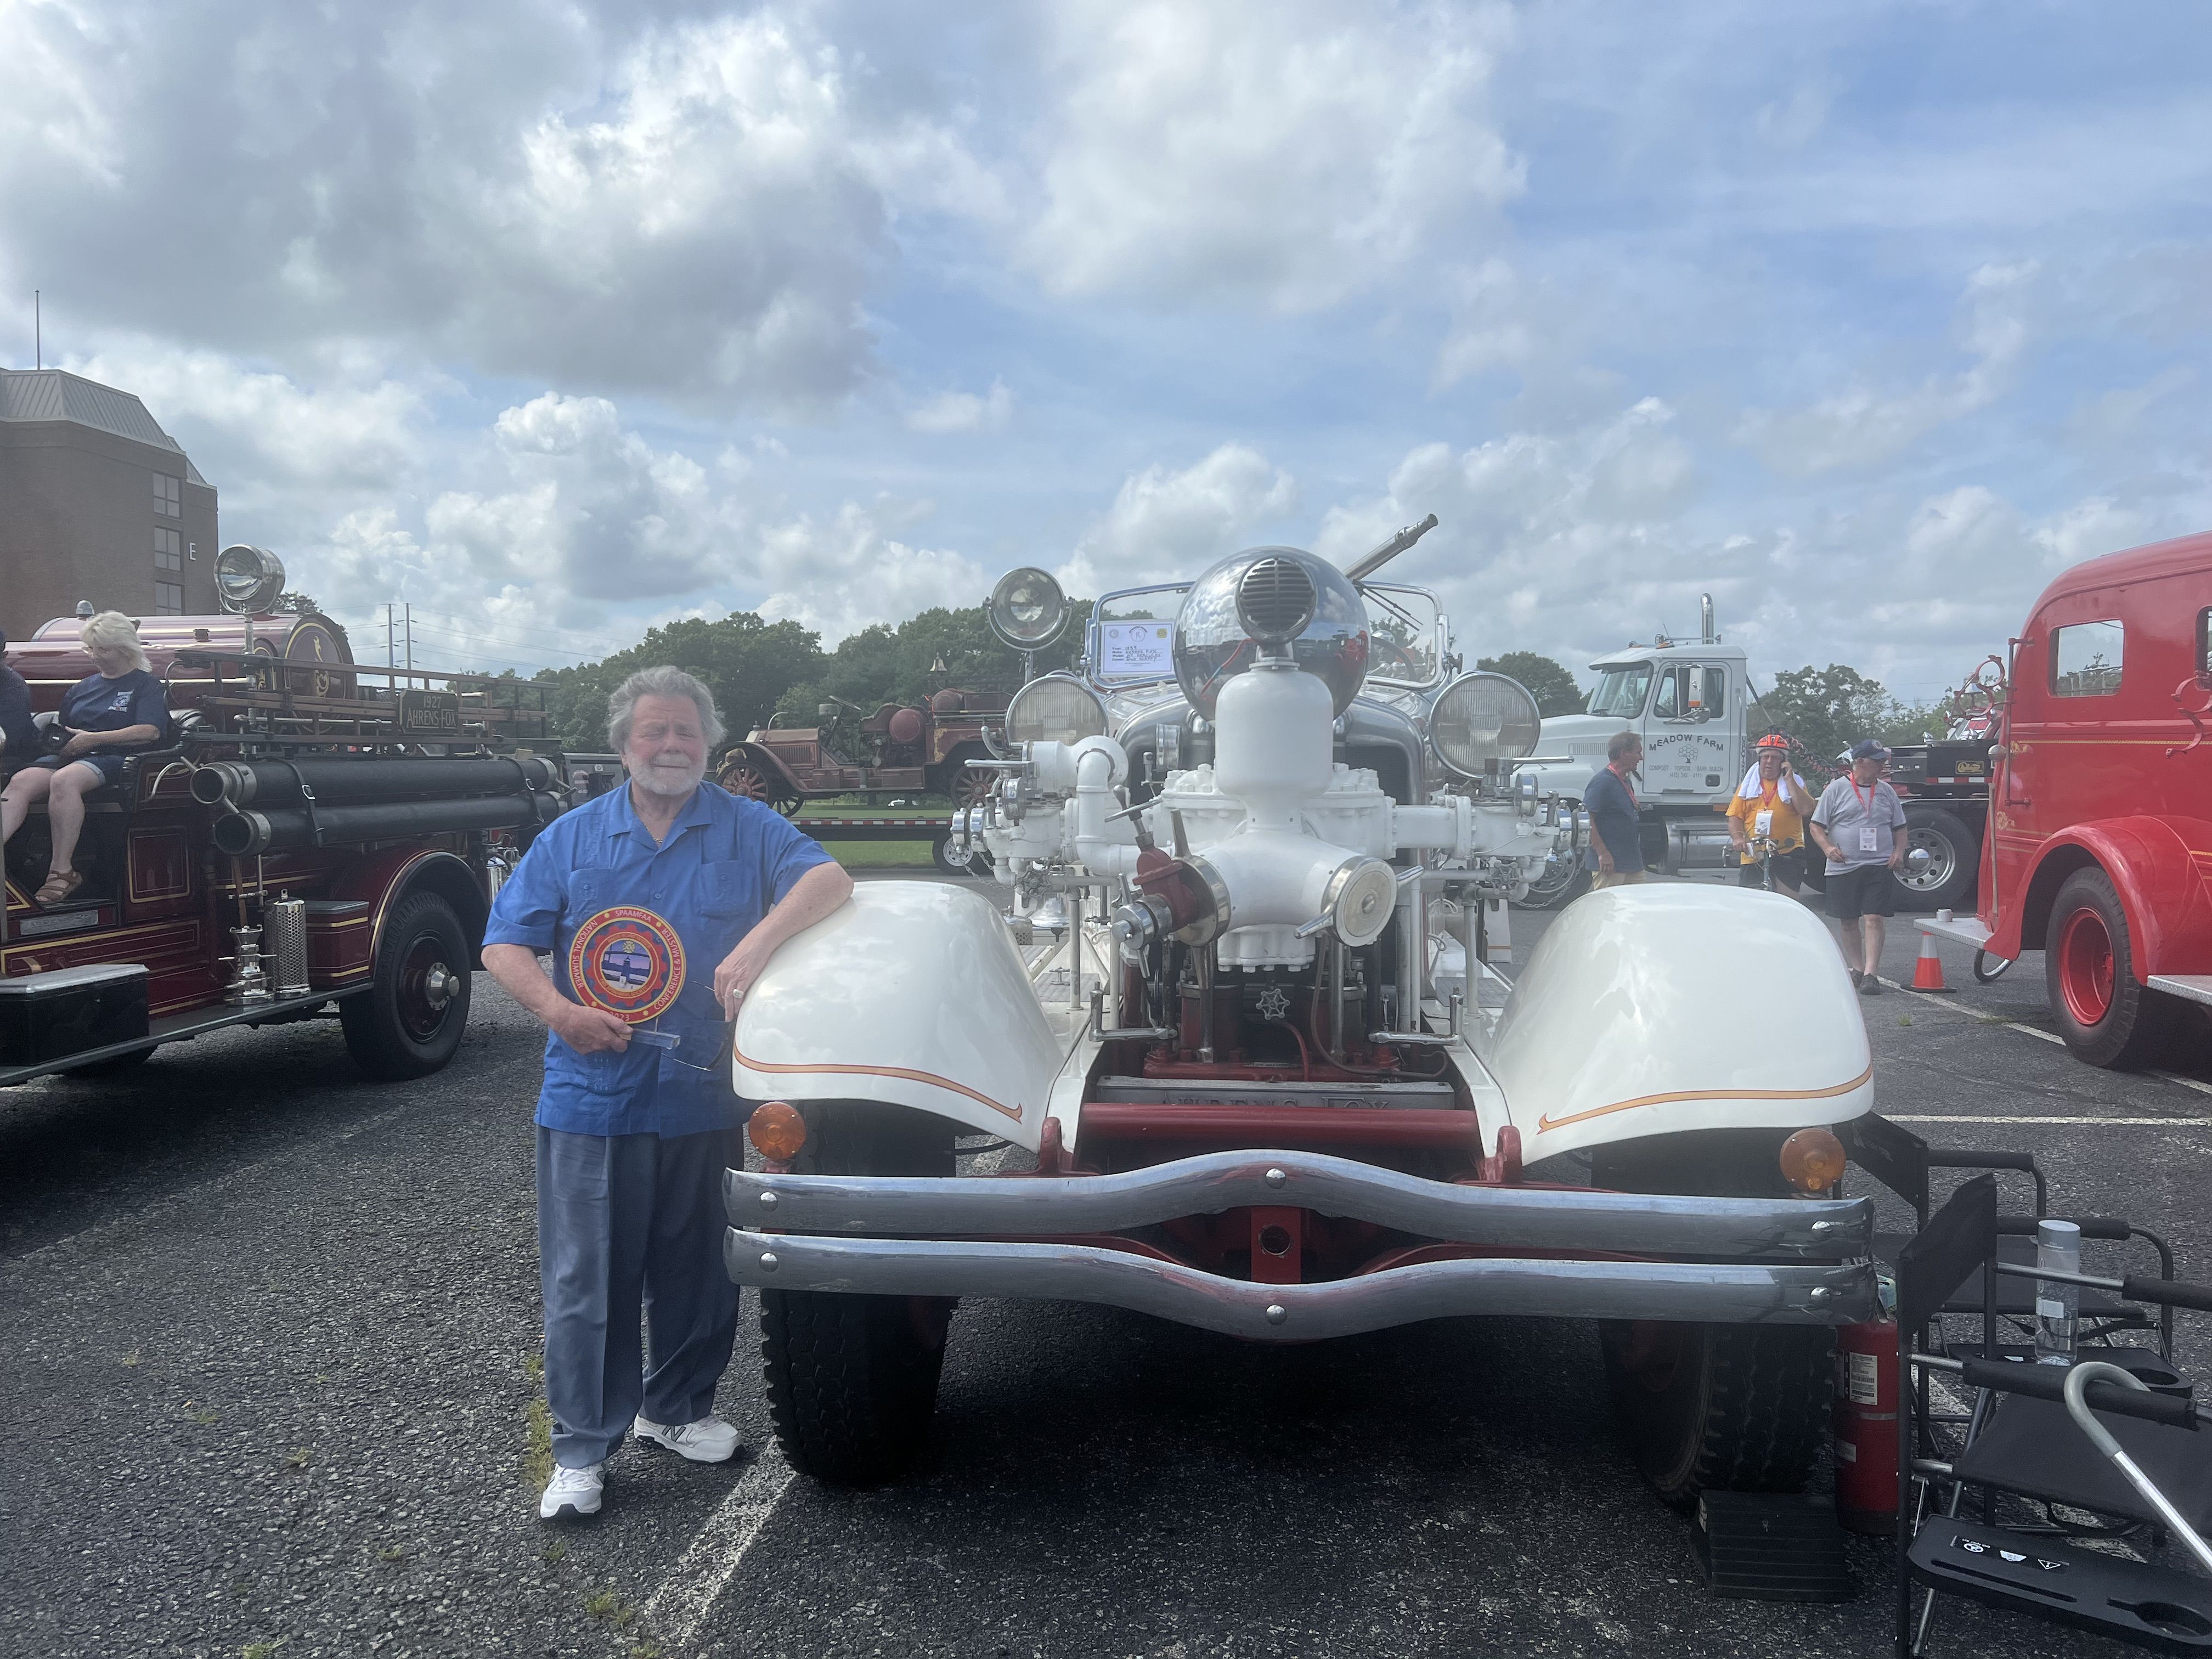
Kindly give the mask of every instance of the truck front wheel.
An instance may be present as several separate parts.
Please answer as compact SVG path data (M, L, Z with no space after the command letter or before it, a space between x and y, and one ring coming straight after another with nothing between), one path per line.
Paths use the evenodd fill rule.
M766 1290L761 1292L763 1370L768 1401L780 1448L794 1469L832 1486L879 1486L910 1471L927 1448L953 1304L951 1298ZM950 1124L908 1109L866 1102L834 1102L806 1105L809 1139L795 1166L797 1173L941 1177L953 1173L952 1130Z
M1827 1432L1833 1382L1832 1333L1820 1326L1753 1326L1642 1321L1601 1322L1601 1338L1609 1393L1629 1450L1644 1478L1665 1501L1686 1507L1705 1491L1802 1492ZM1776 1196L1788 1192L1778 1174L1779 1131L1690 1133L1599 1150L1593 1161L1593 1184L1619 1191L1711 1196Z
M2045 951L2048 996L2063 1037L2079 1059L2100 1067L2137 1068L2154 1063L2173 1033L2175 1006L2136 979L2131 930L2113 884L2104 870L2091 866L2075 871L2062 884L2052 905Z
M369 989L340 1000L341 1022L348 1049L361 1071L372 1079L391 1081L418 1078L443 1068L458 1049L466 1023L471 992L471 952L459 921L447 901L433 892L416 892L400 900L385 922Z
M1912 850L1927 853L1928 863L1916 871L1911 865L1899 872L1898 880L1914 906L1933 908L1963 907L1977 885L1981 839L1969 831L1965 823L1953 812L1938 809L1908 812L1908 858Z

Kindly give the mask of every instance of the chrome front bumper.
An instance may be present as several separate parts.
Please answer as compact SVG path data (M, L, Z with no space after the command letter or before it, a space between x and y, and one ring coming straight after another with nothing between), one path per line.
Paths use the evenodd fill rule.
M1872 1316L1875 1304L1869 1200L1735 1200L1448 1185L1325 1154L1243 1151L1198 1156L1114 1176L920 1179L726 1173L726 1264L735 1282L757 1287L885 1294L1015 1297L1104 1303L1250 1339L1303 1341L1449 1316L1507 1315L1838 1325ZM1426 1239L1499 1249L1735 1259L1698 1261L1487 1258L1421 1262L1322 1284L1273 1285L1233 1279L1135 1253L1088 1244L1025 1241L1119 1232L1174 1218L1251 1206L1289 1206L1360 1219Z

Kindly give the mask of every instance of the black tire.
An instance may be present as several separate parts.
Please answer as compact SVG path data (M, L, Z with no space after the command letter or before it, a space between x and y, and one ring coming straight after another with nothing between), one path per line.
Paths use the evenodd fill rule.
M1615 1417L1640 1474L1664 1501L1686 1508L1705 1490L1792 1492L1803 1491L1828 1431L1832 1389L1832 1333L1820 1326L1748 1326L1661 1322L1601 1322L1601 1343ZM1601 1148L1593 1157L1592 1184L1621 1191L1717 1196L1775 1196L1789 1192L1779 1174L1778 1152L1785 1131L1728 1131L1681 1134Z
M879 1486L911 1471L927 1448L953 1304L951 1298L766 1290L761 1292L763 1373L769 1404L780 1448L793 1468L826 1484L853 1487ZM797 1173L949 1176L953 1171L953 1127L912 1110L866 1102L834 1102L805 1105L809 1140L795 1166Z
M1982 841L1955 814L1940 808L1908 811L1908 854L1915 848L1929 852L1931 861L1927 872L1916 878L1901 868L1896 876L1903 901L1910 908L1932 909L1965 907L1977 887Z
M385 923L369 989L340 1000L341 1021L349 1052L364 1075L374 1080L396 1081L422 1077L443 1068L459 1048L466 1023L471 993L471 951L457 915L445 899L433 892L416 892L400 900Z
M1542 879L1532 884L1527 896L1518 902L1521 908L1552 910L1561 908L1590 890L1591 872L1581 865L1579 858L1563 872L1554 866L1547 868Z
M2093 866L2076 870L2062 884L2052 904L2045 948L2047 995L2061 1035L2077 1057L2097 1067L2139 1069L2158 1062L2179 1027L2175 1005L2136 979L2131 931L2115 887L2104 870Z
M73 1068L61 1076L92 1079L107 1079L130 1073L145 1063L155 1052L153 1048L148 1047L104 1060Z

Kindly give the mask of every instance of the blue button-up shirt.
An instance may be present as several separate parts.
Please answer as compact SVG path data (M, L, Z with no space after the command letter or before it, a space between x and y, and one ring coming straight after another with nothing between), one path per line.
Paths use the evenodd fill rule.
M680 1037L672 1052L635 1041L622 1053L581 1054L549 1032L537 1123L552 1129L597 1136L645 1133L670 1137L728 1128L736 1121L727 1059L719 1056L725 1024L712 991L715 968L807 870L833 860L771 809L702 782L658 846L636 814L625 786L562 815L539 835L495 900L483 941L553 952L555 981L572 1001L586 1002L571 977L570 953L578 929L610 908L633 907L652 912L672 927L683 946L682 986L672 1005L644 1027ZM614 971L630 971L629 952L624 951Z

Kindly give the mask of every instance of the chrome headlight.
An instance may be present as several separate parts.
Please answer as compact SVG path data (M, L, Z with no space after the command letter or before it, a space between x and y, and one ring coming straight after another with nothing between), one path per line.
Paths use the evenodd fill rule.
M1458 775L1471 779L1485 775L1492 761L1517 760L1533 752L1540 738L1540 718L1535 699L1517 682L1504 675L1478 671L1462 676L1446 687L1433 706L1427 722L1429 740L1445 765Z
M219 603L225 611L235 614L257 614L265 611L282 593L286 578L282 561L270 550L246 544L235 544L222 549L216 556L213 567Z
M1035 680L1022 688L1010 702L1005 720L1008 742L1054 741L1072 744L1086 737L1105 735L1109 723L1103 702L1084 682L1070 675L1052 673Z
M996 585L988 607L988 620L1000 639L1010 647L1024 651L1037 649L1050 642L1064 627L1069 614L1068 604L1058 583L1048 572L1034 568L1021 568L1007 574Z

